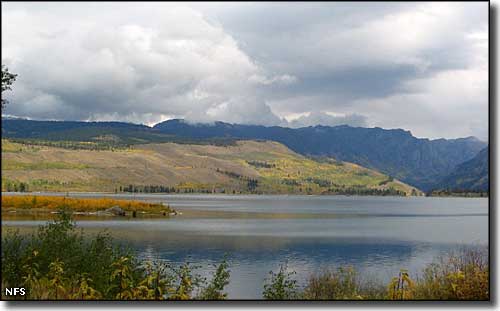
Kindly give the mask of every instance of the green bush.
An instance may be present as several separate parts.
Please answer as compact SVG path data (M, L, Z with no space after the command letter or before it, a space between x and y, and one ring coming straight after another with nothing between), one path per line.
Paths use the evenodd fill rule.
M275 273L272 271L269 272L269 277L264 285L263 298L269 300L290 300L298 298L297 281L291 278L296 272L286 272L286 267L282 265L278 273Z
M227 293L224 292L224 288L229 284L230 272L228 263L226 257L220 265L219 265L214 273L211 281L205 289L201 292L200 298L206 300L220 300L227 299Z
M109 235L101 233L93 237L84 237L82 232L76 228L67 211L62 211L58 219L40 227L32 236L21 236L18 231L8 231L2 239L2 287L25 287L28 294L20 299L37 300L43 299L128 300L212 300L227 299L227 294L223 291L229 283L230 273L226 257L216 269L208 281L195 272L198 267L186 263L178 267L162 262L140 261L130 249L116 244ZM264 285L263 298L271 300L285 300L300 299L323 300L385 299L390 300L422 299L429 300L489 300L489 266L487 248L465 248L440 258L425 268L421 274L413 279L407 271L403 270L387 284L363 279L352 267L339 268L311 276L304 288L300 290L293 276L296 272L287 272L286 267L282 265L277 273L271 271ZM3 294L2 299L13 299Z
M447 256L441 257L436 261L425 268L422 277L418 279L414 291L414 299L421 299L444 300L489 300L489 266L487 254L487 250L479 248L462 249Z
M414 278L411 277L407 270L403 270L386 285L375 280L365 280L351 267L342 267L335 270L328 270L311 276L304 288L298 290L295 282L290 279L290 274L286 274L282 267L278 273L271 272L271 283L265 285L264 299L297 299L320 300L356 300L360 299L381 300L489 300L489 266L486 248L473 247L463 249L438 258L424 268L421 274Z
M155 300L169 299L173 300L202 299L216 300L228 298L223 289L229 282L228 264L225 259L219 266L209 282L192 271L196 268L186 264L174 268L163 262L140 262L134 253L127 248L117 245L109 235L101 233L92 238L83 236L82 232L77 230L68 213L63 211L57 220L42 226L31 236L21 236L18 231L8 231L2 241L2 287L25 287L28 294L21 299L35 300L46 299L62 299ZM4 297L2 292L2 299L13 299L10 297Z
M351 299L363 299L360 295L360 285L355 271L351 266L346 268L339 268L336 270L323 272L322 274L311 276L305 289L304 288L303 297L304 299L323 300L336 299L334 300Z

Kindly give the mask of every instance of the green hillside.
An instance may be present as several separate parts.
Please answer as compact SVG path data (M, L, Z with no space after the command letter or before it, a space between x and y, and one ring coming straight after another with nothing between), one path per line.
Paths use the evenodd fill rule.
M483 148L474 158L459 165L454 169L452 173L440 181L435 186L435 190L441 190L455 192L489 192L489 159L488 148Z
M65 148L45 145L41 143L20 143L2 140L2 191L69 191L130 192L209 192L226 193L321 194L402 195L421 194L416 189L382 174L351 163L336 161L328 158L317 160L310 159L296 153L279 143L267 141L238 141L233 144L225 146L166 143L135 145L131 147L107 150L91 150L72 146Z

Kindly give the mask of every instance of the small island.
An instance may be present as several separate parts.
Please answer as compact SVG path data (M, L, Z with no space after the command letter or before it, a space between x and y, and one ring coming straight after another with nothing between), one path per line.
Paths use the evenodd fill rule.
M177 214L170 206L159 203L149 203L130 200L121 200L106 198L81 198L53 196L38 196L33 195L21 196L9 196L3 195L1 199L2 207L2 214L6 213L47 215L52 214L57 214L63 211L69 211L75 215L90 216L121 216L136 217L140 216L155 217L166 217Z

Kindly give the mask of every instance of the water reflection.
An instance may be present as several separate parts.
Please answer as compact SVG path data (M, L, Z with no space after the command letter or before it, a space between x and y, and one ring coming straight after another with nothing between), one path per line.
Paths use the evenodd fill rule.
M310 274L324 269L344 265L352 265L362 272L365 276L387 281L403 267L415 273L437 256L457 248L461 245L488 245L488 201L484 199L436 198L401 198L257 196L143 196L148 200L165 201L184 214L176 217L155 219L100 218L98 222L92 219L80 218L77 222L87 235L106 230L120 242L131 245L142 258L155 258L178 264L188 261L203 267L198 271L207 277L214 269L214 265L220 262L226 253L230 256L231 282L228 290L230 298L261 298L262 285L270 270L277 270L281 264L286 263L289 270L295 270L302 285ZM2 234L8 228L18 228L25 234L46 221L39 218L21 219L14 215L2 215Z

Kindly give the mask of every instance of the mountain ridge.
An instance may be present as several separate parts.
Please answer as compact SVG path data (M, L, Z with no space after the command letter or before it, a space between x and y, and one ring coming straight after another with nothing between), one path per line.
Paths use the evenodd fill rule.
M265 127L267 126L234 124L217 121L210 123L193 123L180 119L167 120L152 127L124 122L47 121L2 119L2 136L15 139L38 139L54 141L102 141L124 145L167 142L231 144L236 140L268 140L280 142L295 152L306 156L317 157L329 157L374 169L425 191L431 191L438 181L452 173L456 166L471 159L479 153L487 144L474 137L450 139L438 139L418 138L412 135L410 131L402 129L392 129L353 127L348 125L328 126L321 125L298 128L288 128L277 126Z
M232 124L221 122L216 122L212 124L200 124L192 125L182 120L177 119L166 121L158 124L153 127L165 133L194 138L212 138L217 137L251 139L268 139L282 143L294 151L304 155L323 156L329 156L340 160L354 163L383 172L426 191L431 190L435 182L450 173L455 166L474 157L486 144L474 137L451 139L439 139L415 138L409 130L397 129L370 128L343 126L314 126L295 129L290 128Z
M473 158L456 166L456 168L447 176L438 182L435 186L436 190L444 190L454 192L474 191L489 192L489 163L488 146L482 150Z

